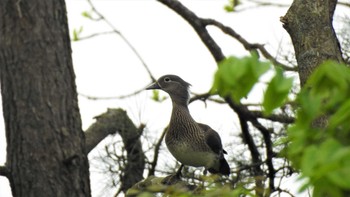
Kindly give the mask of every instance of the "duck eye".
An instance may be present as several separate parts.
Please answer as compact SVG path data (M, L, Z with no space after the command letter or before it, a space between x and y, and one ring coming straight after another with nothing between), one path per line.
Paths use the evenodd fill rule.
M164 79L165 82L170 82L172 80L168 77L167 77L165 78Z

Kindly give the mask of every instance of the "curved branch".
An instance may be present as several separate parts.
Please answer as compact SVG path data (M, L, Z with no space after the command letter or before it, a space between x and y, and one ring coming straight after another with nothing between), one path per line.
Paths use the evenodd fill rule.
M143 88L138 90L136 90L136 91L129 94L118 96L104 97L100 97L88 95L81 93L79 93L79 96L81 96L87 99L92 100L106 100L121 99L130 98L128 97L134 96L140 93L145 90L146 87Z
M143 125L138 129L133 123L127 115L125 111L121 109L108 109L106 112L96 117L96 122L89 127L85 132L86 140L86 153L90 152L94 147L108 135L118 133L121 137L123 141L125 149L127 153L127 162L124 168L123 174L121 178L121 190L125 193L128 188L129 188L139 181L143 179L143 174L145 163L145 157L140 139L140 136L144 127Z
M9 173L10 175L9 169L5 166L0 166L0 176L3 176L8 177Z
M298 69L290 67L286 65L285 65L274 58L265 48L262 44L252 43L250 43L240 35L236 32L230 27L226 26L219 22L213 19L201 19L205 25L211 25L215 26L228 35L232 36L234 38L242 44L246 50L250 51L255 50L259 50L264 57L269 60L275 65L278 66L287 71L295 71Z
M185 19L194 29L202 41L211 53L213 56L216 62L218 62L222 61L225 57L221 49L218 45L213 39L210 35L205 26L202 19L200 18L194 13L186 7L176 0L157 0L162 3L177 13Z

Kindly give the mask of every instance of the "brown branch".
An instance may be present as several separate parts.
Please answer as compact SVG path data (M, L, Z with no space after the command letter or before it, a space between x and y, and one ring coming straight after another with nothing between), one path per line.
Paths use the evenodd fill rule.
M350 3L344 2L339 2L336 4L341 5L346 7L350 7Z
M167 129L166 127L163 132L156 145L155 144L154 152L154 156L153 160L151 164L151 167L148 174L148 178L150 176L154 176L155 170L158 160L159 153L160 147L165 136Z
M140 89L136 91L129 94L118 96L104 97L100 97L88 95L81 93L79 93L79 96L81 96L87 99L92 100L106 100L121 99L130 98L128 97L134 96L140 93L145 90L145 88L141 88L143 89Z
M296 71L296 68L292 68L287 66L283 64L277 60L265 49L263 45L259 44L254 44L250 43L234 31L232 28L225 26L221 23L215 20L211 19L204 19L200 18L194 13L184 6L179 2L175 0L157 0L164 4L184 18L194 29L199 36L202 41L209 50L213 56L217 63L225 58L224 54L223 54L221 49L213 39L210 35L206 28L207 25L212 25L217 27L227 34L231 36L237 40L249 51L254 50L259 50L264 57L269 60L275 65L280 67L288 71Z
M177 13L185 19L194 29L202 41L211 53L214 58L216 62L219 62L225 58L225 57L221 49L218 45L213 39L205 27L205 24L203 24L203 20L201 19L194 13L186 7L176 0L157 0L162 3Z
M124 192L133 185L139 181L143 179L143 174L145 163L145 157L140 139L141 134L144 126L142 126L138 129L133 123L127 115L125 111L121 109L108 109L108 111L96 117L96 122L89 127L85 133L86 139L86 153L90 152L94 147L108 135L118 133L121 137L123 141L125 149L127 153L127 161L124 167L123 175L121 177L121 190Z
M0 176L3 176L8 177L10 173L9 169L5 166L0 166Z
M113 34L116 32L114 31L105 31L107 32L94 33L86 36L78 37L78 39L76 40L72 40L76 42L78 41L81 41L95 37L104 35Z
M274 183L275 179L275 174L276 172L273 165L273 160L272 162L274 155L273 148L273 144L272 144L270 132L262 125L258 122L256 118L252 119L250 121L262 134L264 139L266 152L267 159L266 160L267 165L268 169L269 187L270 190L269 191L270 194L274 192L275 191L275 187Z
M219 22L213 19L201 19L204 25L211 25L215 26L228 35L232 36L234 38L242 44L246 50L251 51L255 50L259 50L264 57L269 60L275 65L280 67L287 71L295 71L298 69L290 67L286 65L285 65L274 58L265 48L262 44L252 43L249 42L236 32L230 27L226 26Z
M287 115L281 114L273 114L266 116L260 111L250 111L248 112L252 114L251 115L257 118L260 118L269 120L274 122L278 122L286 124L290 124L294 123L295 119L294 117L291 117Z
M263 163L261 159L260 154L251 134L250 135L248 124L247 124L249 116L248 117L244 111L248 111L243 108L245 106L240 106L235 104L230 98L226 98L225 100L229 105L237 114L240 122L242 133L243 140L245 144L247 144L251 154L253 164L259 164ZM260 165L255 165L253 168L254 174L256 178L255 179L256 188L255 190L258 197L263 196L264 191L263 193L264 188L263 181L262 177L264 173L263 172Z
M260 118L268 120L275 122L278 122L286 124L290 124L294 123L295 119L294 117L286 116L288 115L278 114L272 114L267 116L265 115L260 111L254 111L246 110L246 113L249 113L249 116L252 116L256 118ZM207 100L213 101L217 103L224 104L226 104L227 103L222 100L214 100L209 97L212 96L210 93L205 93L201 94L195 94L195 96L191 97L189 103L191 103L197 100L200 100L205 102ZM244 106L248 106L246 103ZM260 104L259 105L260 107Z

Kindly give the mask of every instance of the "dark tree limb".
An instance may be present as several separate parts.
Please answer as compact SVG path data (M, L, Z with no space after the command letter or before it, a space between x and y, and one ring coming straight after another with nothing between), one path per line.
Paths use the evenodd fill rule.
M268 120L285 124L290 124L294 123L295 119L296 118L283 114L278 114L264 115L262 111L256 111L248 110L248 106L249 105L244 105L247 109L247 110L244 111L247 113L249 113L249 116L254 116L254 117ZM190 103L191 103L198 100L205 102L207 100L213 101L217 103L224 104L226 104L227 103L223 100L215 100L210 98L212 95L209 93L206 93L202 94L197 94L192 97L191 98L189 102Z
M277 60L265 49L264 45L256 43L250 43L235 31L230 27L226 26L219 22L213 19L201 19L204 25L211 25L215 26L228 35L232 36L234 38L242 44L246 50L251 51L255 50L259 50L264 57L269 60L275 65L278 66L287 71L295 71L298 69L291 67L290 67L282 63Z
M8 177L9 173L10 173L8 168L5 166L0 166L0 176L3 176Z
M245 144L247 144L249 150L252 158L252 163L255 164L262 164L262 162L260 154L256 145L249 131L248 122L249 115L248 117L245 113L243 113L242 108L235 104L228 98L226 100L230 106L237 114L240 122L242 133L243 140ZM256 188L255 189L257 196L263 196L263 191L264 189L263 180L262 178L264 173L263 172L260 165L255 165L253 168L254 174L256 178L255 179Z
M260 111L248 111L251 115L257 118L259 118L269 120L275 122L277 122L285 124L290 124L294 123L295 119L296 118L283 114L272 114L267 116L265 115Z
M276 172L273 165L273 156L274 158L273 145L271 139L271 135L269 131L262 125L256 120L258 119L252 119L251 121L254 126L255 127L262 133L265 144L266 154L266 162L268 169L269 187L269 194L273 193L275 190L275 183L274 185L275 178L275 174Z
M238 114L239 119L242 131L243 141L247 144L250 151L253 163L262 163L258 149L256 146L252 136L251 135L249 131L249 126L248 128L247 120L240 114ZM264 187L262 178L264 173L263 172L260 165L255 165L253 168L255 179L256 188L255 189L257 196L263 196L263 189Z
M213 39L205 27L205 25L201 19L194 13L186 7L176 0L157 0L162 3L174 11L186 20L194 29L202 41L211 53L214 58L216 62L218 62L222 61L225 57L221 49L218 45Z
M125 192L131 187L138 182L143 179L143 173L145 165L145 157L140 139L141 134L144 126L141 126L141 128L137 128L130 119L125 111L121 109L108 109L106 112L96 117L96 122L89 127L86 131L86 149L87 153L91 151L94 147L108 135L118 133L121 137L123 141L125 149L127 153L127 162L124 168L125 169L121 178L121 191Z

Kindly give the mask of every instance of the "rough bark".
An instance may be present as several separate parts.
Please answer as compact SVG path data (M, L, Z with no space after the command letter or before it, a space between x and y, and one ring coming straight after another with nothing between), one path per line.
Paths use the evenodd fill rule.
M294 0L291 6L285 16L281 18L284 27L291 37L294 48L296 58L298 65L298 72L301 86L303 87L314 70L319 65L326 60L332 60L340 62L343 62L341 49L332 24L334 12L337 4L337 0ZM313 126L322 128L327 125L327 116L322 116L314 121Z
M0 4L0 53L0 66L1 92L3 100L3 112L5 121L7 144L7 159L6 166L13 196L63 196L90 196L89 173L89 166L85 150L85 141L81 126L81 121L77 101L77 96L71 56L71 50L65 4L64 0L49 0L41 1L29 0L25 1L9 0L2 0Z
M127 159L126 166L123 167L124 171L121 177L121 191L125 192L131 187L138 182L143 179L143 173L145 166L145 156L143 151L141 142L140 138L141 134L143 128L139 129L132 122L125 111L121 109L108 109L106 112L96 117L96 122L89 127L86 131L86 149L87 153L92 150L95 146L107 136L111 134L120 134L124 144L125 149L127 153Z
M343 62L341 48L332 25L333 17L337 2L337 0L294 0L286 15L280 19L284 24L283 26L289 34L292 40L298 65L298 69L301 86L304 86L312 73L320 64L326 60L333 60L341 63ZM322 128L327 126L328 116L324 115L315 120L312 126ZM343 191L343 196L349 196L350 192Z
M333 28L332 22L337 0L294 0L291 6L285 16L281 18L283 26L290 35L294 47L296 59L298 64L299 74L301 86L303 86L315 68L326 60L334 60L339 62L343 62L340 46Z

